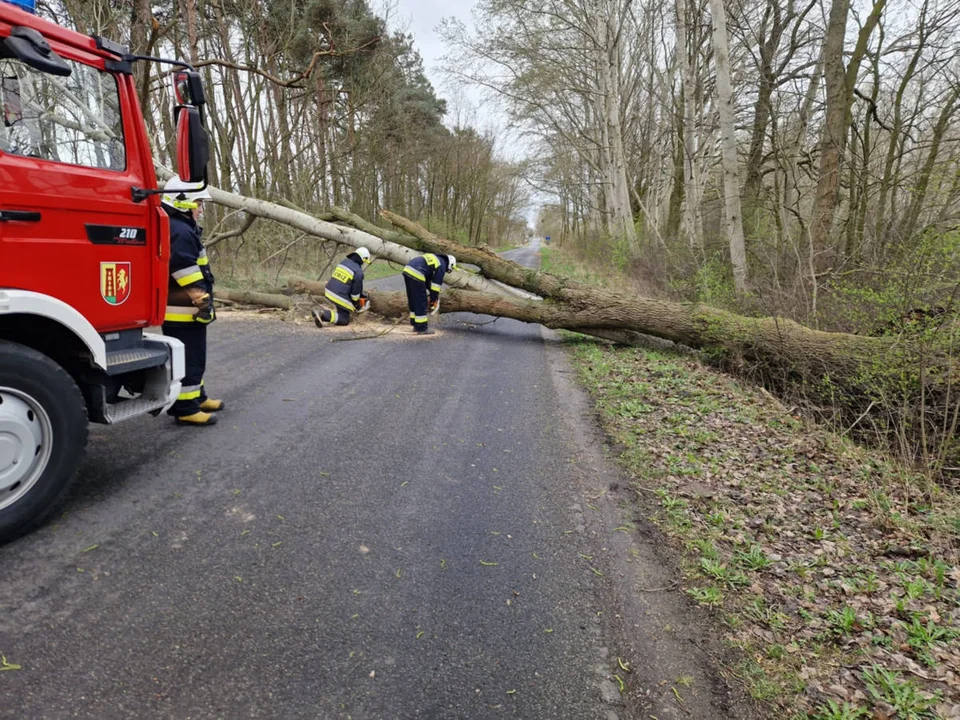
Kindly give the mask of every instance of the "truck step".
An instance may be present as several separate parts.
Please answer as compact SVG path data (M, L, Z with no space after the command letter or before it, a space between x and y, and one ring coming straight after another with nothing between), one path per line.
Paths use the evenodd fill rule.
M106 405L106 423L113 424L140 415L159 410L166 404L164 398L146 397L141 396L136 398L128 399Z
M168 357L168 351L165 346L159 347L139 347L134 349L113 351L107 353L107 366L106 371L108 375L114 376L163 365Z

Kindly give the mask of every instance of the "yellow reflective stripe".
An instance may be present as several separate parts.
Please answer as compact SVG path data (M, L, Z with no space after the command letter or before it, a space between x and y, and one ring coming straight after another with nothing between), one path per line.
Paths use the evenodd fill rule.
M329 309L330 314L330 318L329 322L336 324L338 319L338 312L336 308Z
M200 386L190 386L182 388L178 396L178 400L187 400L198 399L201 394L201 390Z
M183 287L203 280L203 273L198 269L197 271L179 278L175 278L178 284Z
M353 311L355 308L353 304L348 300L337 295L329 290L325 290L325 297L332 302L340 306L349 311Z
M408 265L405 267L403 272L408 275L423 282L426 282L426 278L422 273Z
M349 268L343 265L338 265L332 273L333 278L345 284L351 283L354 278L354 272Z
M428 316L415 316L413 320L417 323L427 323L429 319Z
M431 291L440 292L442 288L441 285L439 285L435 283L431 283L430 287Z
M439 268L440 262L436 255L432 254L426 254L423 256L427 263L431 266L435 268Z
M204 266L209 264L209 259L205 254L198 257L197 264L200 266Z
M195 264L170 273L176 279L192 274L199 271L199 266Z
M415 313L411 311L409 314L409 318L412 319L413 319L417 316L416 315Z
M165 310L164 321L171 322L194 322L194 316L198 311L196 307L182 306L171 306L167 305Z
M195 274L200 273L200 268L198 264L194 264L172 272L171 274L173 278L180 282L182 278Z

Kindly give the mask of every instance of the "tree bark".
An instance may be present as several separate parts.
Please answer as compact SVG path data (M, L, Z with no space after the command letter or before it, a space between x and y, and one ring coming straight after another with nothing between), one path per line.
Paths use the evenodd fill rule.
M682 203L683 228L692 249L703 248L703 230L700 211L702 185L699 176L700 154L695 119L697 96L696 87L697 81L696 54L692 49L693 45L690 34L688 7L688 0L677 0L676 6L677 30L677 44L676 51L680 59L682 80L681 91L682 115L679 119L682 125L683 184Z
M823 53L823 74L827 100L826 117L820 145L821 156L810 244L811 260L816 275L824 271L832 259L827 247L827 241L832 230L839 197L839 184L840 164L846 150L847 129L850 125L854 91L861 61L866 53L868 41L882 14L887 0L876 0L869 15L859 33L857 44L846 67L843 60L844 41L851 0L834 0L830 13Z
M224 289L217 287L215 294L216 298L244 304L258 305L289 310L294 308L293 300L289 297L280 294L249 291L244 290Z
M874 338L817 331L780 318L747 318L703 305L678 303L641 298L624 298L613 291L585 286L567 287L557 294L564 298L563 302L512 299L487 293L449 289L442 292L440 314L466 312L514 319L522 322L539 324L552 329L566 329L634 345L647 344L650 337L663 339L692 348L724 352L732 362L742 358L777 368L790 361L797 372L803 369L821 375L847 376L890 343ZM404 292L369 291L371 312L387 318L406 318L409 312ZM323 296L324 283L299 281L292 288L298 292L315 296ZM554 287L549 280L543 287Z
M783 372L807 370L816 376L852 377L863 363L873 361L891 347L891 342L884 339L812 330L792 321L779 318L748 318L700 304L670 302L633 296L622 296L616 292L574 282L518 265L487 251L459 246L431 234L408 219L383 210L383 216L418 239L421 248L435 252L456 252L459 261L479 265L484 276L526 291L543 299L488 298L481 294L445 292L441 305L441 312L466 311L499 316L591 334L595 330L632 332L664 339L693 348L719 351L733 361L744 360L759 362Z
M720 129L726 226L733 270L734 284L737 294L744 295L747 290L748 278L740 196L737 150L728 39L726 24L726 14L722 0L710 0L713 25L714 54L716 73L716 86Z

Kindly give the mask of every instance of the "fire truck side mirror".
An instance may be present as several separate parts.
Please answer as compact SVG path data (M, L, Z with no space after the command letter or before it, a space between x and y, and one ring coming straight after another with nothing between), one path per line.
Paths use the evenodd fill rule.
M209 159L209 140L202 121L199 109L191 106L178 107L177 128L177 168L180 179L186 182L206 182L206 170Z
M173 74L174 106L192 106L200 108L205 104L205 93L199 72L186 70L179 70Z
M13 26L8 37L0 40L0 57L15 57L29 66L42 72L65 77L70 75L72 71L71 67L52 49L47 41L36 29L20 26Z

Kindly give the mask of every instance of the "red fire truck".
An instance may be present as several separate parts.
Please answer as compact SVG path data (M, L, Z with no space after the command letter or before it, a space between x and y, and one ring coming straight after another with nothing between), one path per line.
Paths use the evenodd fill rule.
M88 421L110 424L148 413L159 414L177 398L184 371L183 346L179 341L144 331L163 322L168 282L169 232L167 217L160 207L153 159L131 69L137 61L167 62L173 65L178 172L183 180L204 183L209 144L203 126L204 97L198 74L184 63L132 55L115 43L60 27L33 14L30 0L0 0L0 352L0 543L32 529L50 515L74 478L87 441Z

